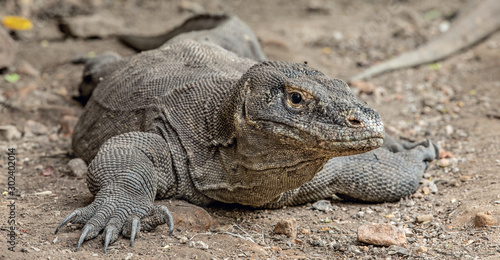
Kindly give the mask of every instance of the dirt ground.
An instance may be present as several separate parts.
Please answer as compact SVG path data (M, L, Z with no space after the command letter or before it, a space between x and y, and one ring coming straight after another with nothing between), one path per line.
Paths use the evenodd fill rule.
M352 89L358 96L381 114L388 133L412 140L430 139L439 145L443 158L433 162L424 176L421 186L413 196L396 203L362 204L332 199L332 211L319 211L308 205L272 210L258 210L217 204L203 209L180 201L157 201L171 208L178 224L173 236L169 238L167 225L142 234L131 249L126 238L120 238L104 255L101 237L85 242L79 252L74 250L81 231L81 225L69 225L54 236L54 231L62 219L74 209L88 205L93 200L83 177L72 176L67 164L74 156L71 150L69 134L71 126L82 111L82 106L73 100L81 77L82 65L72 65L72 58L113 50L125 56L132 55L134 51L123 46L112 36L84 38L67 36L58 29L61 19L72 19L78 15L95 15L113 20L119 25L114 33L157 34L176 26L195 12L225 12L237 15L254 29L269 59L308 63L331 77L347 79L372 65L427 42L443 32L466 1L360 1L323 1L319 0L301 1L221 1L146 1L58 0L24 1L2 0L0 4L0 15L25 15L34 22L33 30L15 33L18 51L14 64L0 74L0 126L13 125L23 134L21 138L0 141L1 211L0 259L157 259L405 259L500 259L500 36L499 31L476 45L438 63L388 73L371 79ZM407 247L387 247L364 244L357 241L357 227L369 223L388 223L403 229L406 234ZM273 228L279 220L296 219L298 233L295 238L273 233ZM15 148L15 175L16 201L8 193L8 162L14 160L6 155L9 148ZM7 216L15 216L14 252L8 251L11 225ZM476 213L484 213L491 222L483 228L473 224ZM8 82L5 75L20 74L20 80ZM424 215L432 215L424 223L417 220Z

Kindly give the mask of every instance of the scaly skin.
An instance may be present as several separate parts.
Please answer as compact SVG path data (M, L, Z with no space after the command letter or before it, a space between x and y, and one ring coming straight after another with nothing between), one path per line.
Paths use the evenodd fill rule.
M361 200L371 201L396 200L413 192L428 162L436 157L436 148L429 142L418 145L399 143L389 137L383 148L368 152L382 146L385 134L380 116L370 108L358 101L343 81L329 78L322 73L306 65L282 62L261 62L241 57L215 44L184 39L163 45L160 49L145 52L128 58L110 62L105 68L111 73L102 79L92 95L75 129L72 148L82 158L90 163L87 178L90 191L95 195L94 202L69 214L58 227L56 232L68 222L85 223L77 248L86 240L94 238L103 230L105 249L122 234L131 238L131 245L138 232L167 222L173 231L172 218L167 208L154 206L154 199L178 198L200 205L205 205L214 201L272 208L309 202L336 194ZM240 34L229 34L236 38Z

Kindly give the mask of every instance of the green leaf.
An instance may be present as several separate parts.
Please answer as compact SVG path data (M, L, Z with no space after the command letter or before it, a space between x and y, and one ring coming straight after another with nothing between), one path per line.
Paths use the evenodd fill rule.
M440 70L442 68L442 64L438 62L436 63L432 63L428 65L428 68L432 70Z
M14 83L18 81L19 81L20 77L19 74L15 73L10 73L12 74L6 74L4 77L6 81L10 83Z
M429 21L435 19L441 15L440 11L436 9L432 9L434 10L431 10L425 13L425 19Z

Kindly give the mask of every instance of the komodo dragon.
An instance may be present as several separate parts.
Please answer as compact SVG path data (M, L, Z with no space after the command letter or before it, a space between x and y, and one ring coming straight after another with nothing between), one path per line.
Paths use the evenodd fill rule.
M437 148L429 141L418 144L397 141L385 135L381 118L375 111L358 101L344 82L338 79L332 79L305 64L270 61L255 61L263 56L254 34L235 17L222 16L223 20L215 27L176 36L159 48L122 59L103 59L105 73L99 72L99 82L75 128L72 145L76 154L90 163L87 176L88 187L95 198L90 205L77 209L67 216L57 228L56 233L69 222L85 224L76 249L86 240L94 238L104 231L104 250L122 234L130 239L131 246L137 233L168 222L171 234L173 230L173 220L166 206L154 206L154 200L168 198L182 199L198 205L206 205L212 202L236 203L261 208L274 208L311 202L337 194L342 197L374 202L395 201L414 192L429 162L436 158ZM208 40L200 35L220 35L229 43L236 37L236 41L249 43L222 48L218 44L219 40ZM246 58L235 53L248 53ZM198 19L212 19L207 16Z

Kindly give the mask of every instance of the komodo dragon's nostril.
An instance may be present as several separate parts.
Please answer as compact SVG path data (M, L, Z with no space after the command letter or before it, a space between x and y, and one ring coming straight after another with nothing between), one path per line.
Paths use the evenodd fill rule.
M348 125L348 126L353 127L360 127L362 126L362 122L361 121L358 117L350 115L351 116L348 116L346 121Z

